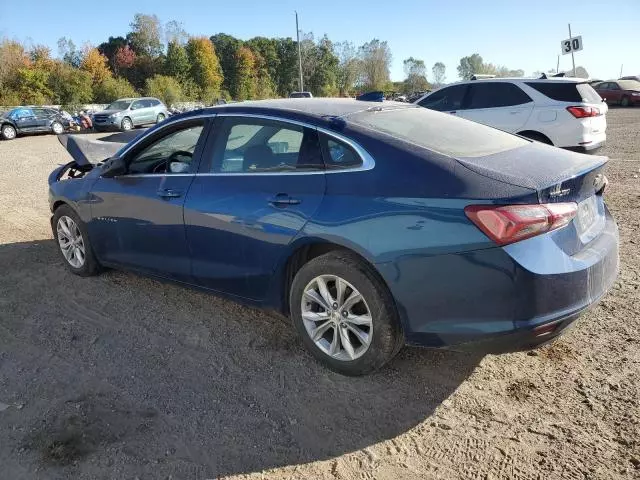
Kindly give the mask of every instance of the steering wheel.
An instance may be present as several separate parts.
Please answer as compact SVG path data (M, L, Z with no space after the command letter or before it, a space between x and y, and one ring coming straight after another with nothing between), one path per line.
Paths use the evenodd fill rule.
M192 158L194 153L182 150L179 150L174 152L165 160L159 163L152 169L152 173L170 173L170 166L171 162L175 160L180 156L186 156Z

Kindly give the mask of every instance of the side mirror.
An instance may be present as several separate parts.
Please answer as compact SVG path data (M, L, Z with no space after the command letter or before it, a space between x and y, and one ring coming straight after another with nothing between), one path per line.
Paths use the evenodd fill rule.
M104 178L111 178L122 175L126 174L127 168L126 162L120 157L116 157L105 163L103 167L103 171L101 175Z

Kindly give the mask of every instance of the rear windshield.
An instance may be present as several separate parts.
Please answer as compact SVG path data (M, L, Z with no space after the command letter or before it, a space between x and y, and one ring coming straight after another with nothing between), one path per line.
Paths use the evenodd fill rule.
M602 99L589 83L559 82L526 82L526 84L546 96L550 98L558 101L580 103L601 103Z
M629 90L640 90L640 81L632 80L620 80L616 83L618 83L622 89Z
M403 108L401 109L360 112L349 116L348 120L356 125L382 132L417 145L449 156L462 157L477 157L490 155L517 148L529 144L527 140L481 124L461 119L451 115L438 112L423 108Z

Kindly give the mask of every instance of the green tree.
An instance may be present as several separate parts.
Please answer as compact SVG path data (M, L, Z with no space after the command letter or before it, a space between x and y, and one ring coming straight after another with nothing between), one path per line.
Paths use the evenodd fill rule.
M457 68L459 77L464 80L470 80L473 75L478 74L485 73L486 66L484 65L482 57L477 53L472 54L472 55L461 58L459 64Z
M297 43L288 37L277 39L276 44L277 53L279 60L279 64L277 68L277 73L274 79L275 83L276 93L280 96L286 97L292 92L299 89L298 80L298 66Z
M201 93L201 99L207 102L211 102L217 97L219 97L223 79L221 67L212 42L206 37L194 37L189 40L187 44L186 49L191 65L191 76L200 89Z
M161 99L166 105L170 105L176 102L183 100L183 94L181 85L176 78L170 76L156 75L154 77L147 79L144 91L145 95L155 97Z
M128 41L137 55L153 57L157 57L163 53L163 45L161 40L162 36L162 29L161 24L157 16L139 13L136 13L130 26L132 30L127 36Z
M163 71L164 63L164 59L161 57L152 58L148 56L143 56L137 55L135 59L132 67L123 72L125 77L136 89L140 90L144 89L146 80Z
M48 82L50 73L44 69L36 68L20 68L17 72L15 90L22 104L42 104L49 103L53 93L49 87Z
M164 65L164 73L181 81L185 81L189 76L191 67L189 62L189 58L185 49L177 40L169 42Z
M374 39L362 45L359 49L359 55L361 63L361 73L360 84L367 90L382 90L389 81L390 77L390 67L392 59L391 51L386 41L381 41L378 39Z
M82 61L82 52L78 49L77 49L75 44L72 40L65 37L61 37L57 42L59 55L63 60L65 62L75 68L79 67Z
M117 52L121 49L126 47L129 48L128 40L121 36L114 37L110 36L107 41L100 44L97 48L100 53L106 57L112 70L116 73L118 72L117 59L116 61Z
M57 62L54 66L48 78L48 85L52 93L51 98L52 102L56 104L67 105L74 105L86 103L93 101L93 77L87 72L76 69L65 63L61 62Z
M99 84L94 86L94 98L97 103L110 103L119 98L135 97L139 95L134 88L126 79L118 77L119 78L108 77Z
M445 75L446 69L445 65L441 62L436 62L432 68L433 79L434 85L439 87L445 83L446 76Z
M237 88L235 76L236 68L235 57L238 49L244 42L230 35L219 33L209 38L214 46L221 67L223 78L222 88L230 92L234 92Z
M426 67L424 61L413 57L403 60L404 71L406 76L404 83L404 88L406 93L411 93L426 90L429 86L426 75Z
M338 61L336 77L336 81L340 96L349 95L360 74L360 62L357 56L357 51L353 44L349 42L335 43L335 50Z
M270 79L273 85L278 74L279 65L281 60L278 54L277 43L278 43L276 39L263 37L254 37L245 43L251 50L259 56L262 60L258 62L262 71L259 75L263 77L267 74Z

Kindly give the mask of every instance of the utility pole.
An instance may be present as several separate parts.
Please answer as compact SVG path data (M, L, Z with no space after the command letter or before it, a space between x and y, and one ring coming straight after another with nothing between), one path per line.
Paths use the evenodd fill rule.
M559 65L560 55L557 55L557 61L556 74L559 73Z
M296 27L297 41L298 49L299 71L299 82L300 92L304 92L303 77L302 70L302 66L301 47L299 33L300 31L298 25L298 16L297 11L295 11L296 19Z
M573 47L571 51L571 52L573 68L573 76L575 79L576 75L576 71L574 54ZM569 23L568 26L569 30L569 34L570 42L572 37L571 31L571 27Z
M623 73L623 64L621 64L621 66L619 78L621 78Z

